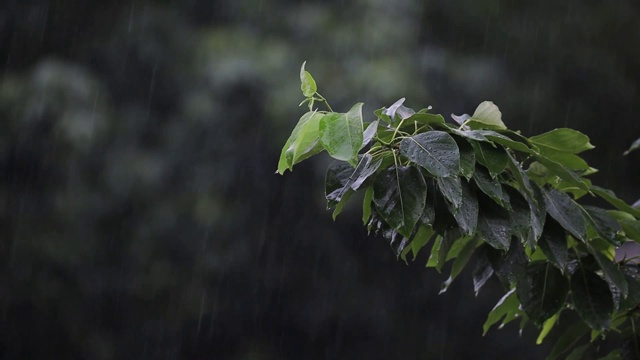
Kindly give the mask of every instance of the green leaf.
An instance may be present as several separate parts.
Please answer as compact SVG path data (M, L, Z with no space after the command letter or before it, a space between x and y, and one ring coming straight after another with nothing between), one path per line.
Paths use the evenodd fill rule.
M584 359L584 356L588 349L589 350L592 344L591 343L587 343L574 349L573 350L567 357L565 360L580 360Z
M623 155L627 155L631 152L640 148L640 138L637 138L632 144L629 149L625 151Z
M543 189L544 197L547 211L560 225L578 239L586 242L586 224L582 212L582 207L576 203L565 193L552 189L549 190Z
M476 157L476 161L486 167L493 178L504 171L508 164L508 158L507 154L503 148L499 147L496 148L489 144L475 141L471 141L471 144L475 151Z
M468 183L463 181L458 183L461 187L462 191L461 196L461 206L455 207L453 203L447 203L449 210L455 219L464 234L470 236L475 232L477 226L479 210L477 197Z
M622 298L626 297L628 293L628 284L626 278L614 262L608 258L604 255L598 251L589 246L588 248L589 252L593 255L602 270L605 279L613 289L611 290L618 290L622 294ZM617 308L619 304L616 304L616 308Z
M446 230L443 236L439 247L438 252L437 262L435 268L439 273L447 260L448 255L453 246L456 241L460 241L462 234L459 229L455 227L451 227Z
M415 113L406 119L407 122L415 122L421 125L444 124L445 120L443 116L439 114L421 113Z
M589 185L573 171L568 169L563 165L543 156L535 155L536 160L542 164L551 171L557 176L569 184L585 191L590 191Z
M531 320L536 324L540 325L559 311L565 303L569 290L569 285L567 280L559 270L547 262L537 262L529 264L524 272L517 281L517 295L524 310Z
M410 246L414 261L416 259L420 250L429 243L435 233L430 227L426 226L420 226L414 238L411 242Z
M334 222L337 217L342 211L344 207L354 192L353 190L349 189L343 194L343 195L339 201L338 201L332 214L332 218Z
M555 360L564 359L560 357L570 350L588 333L590 329L584 322L578 321L565 330L563 333L558 339L552 350L546 360Z
M431 250L429 258L426 264L426 267L434 267L434 268L438 265L439 253L440 248L443 240L442 236L437 235Z
M613 191L606 189L594 185L591 187L591 191L602 198L608 202L612 205L621 210L629 213L636 217L640 217L640 210L635 209L630 206L622 200L617 197Z
M302 65L300 70L301 90L305 97L310 97L315 94L317 90L317 86L315 81L309 72L305 70L306 60Z
M562 165L571 170L586 170L590 168L586 161L577 155L569 153L558 152L546 153L545 155L547 158L556 162Z
M476 264L473 271L472 275L475 295L477 296L480 290L494 273L493 267L492 267L487 254L488 245L481 245L476 252Z
M411 109L406 107L403 105L405 98L403 97L390 106L389 108L384 110L383 113L384 115L388 116L392 124L397 124L401 120L408 118L414 114L415 114L415 111ZM395 121L397 117L398 121Z
M295 163L294 159L299 161L304 154L315 150L315 154L319 152L323 149L313 149L314 141L317 141L319 121L324 116L314 111L310 111L302 115L282 149L278 165L278 173L282 175L287 169L292 170L292 167Z
M529 183L532 193L532 198L527 198L530 207L531 213L531 229L530 236L533 236L533 242L540 238L542 234L545 221L547 213L543 194L542 189L534 183Z
M532 150L528 145L519 141L514 140L504 135L491 130L473 130L469 132L476 132L483 135L487 139L495 143L497 143L514 150L530 154L535 154L537 151Z
M628 286L628 293L627 297L622 299L620 306L620 310L623 311L629 310L634 308L640 304L640 270L634 265L621 266L621 270L627 282Z
M574 305L582 320L595 330L603 331L609 328L611 321L611 316L614 306L611 293L607 282L600 278L599 276L580 267L575 272L571 277L570 286Z
M372 122L371 122L364 131L363 134L363 142L361 148L361 149L368 145L372 139L373 139L376 134L378 130L379 121L377 120Z
M528 201L524 197L519 191L509 186L505 186L504 188L510 200L510 211L509 211L512 227L512 234L519 238L523 244L524 243L529 240L529 233L531 228L532 216ZM533 241L529 244L531 248L535 248L535 242Z
M454 137L455 140L458 146L460 154L460 172L467 180L471 179L474 173L476 160L475 155L473 148L468 141L464 140L459 137Z
M359 187L371 176L378 170L382 162L382 158L375 159L369 154L365 154L361 156L357 166L350 176L347 185L354 190L358 190Z
M502 319L502 326L521 315L521 311L519 309L520 304L515 293L516 289L512 289L501 298L490 312L483 326L483 337L487 333L491 326L501 321Z
M373 198L374 191L373 186L370 186L366 189L363 201L363 212L362 221L365 226L368 222L371 216L371 206Z
M431 174L438 177L444 177L456 175L460 172L460 155L458 147L454 139L447 133L440 131L429 131L410 137L404 138L400 143L400 150L402 154L412 161L423 167Z
M551 330L552 330L556 323L559 317L559 313L557 313L551 317L544 322L542 326L542 329L536 341L537 346L538 345L542 344L544 340Z
M460 177L456 176L450 176L446 177L440 177L436 178L436 182L441 193L444 197L453 207L453 209L457 209L461 206L463 199L463 192Z
M328 113L320 120L319 127L319 135L320 141L329 154L335 159L350 162L354 167L357 162L357 155L363 143L363 134L362 103L358 103L351 108L348 113Z
M561 152L576 154L586 150L592 149L595 147L589 142L589 138L581 132L572 129L564 128L560 128L535 136L529 138L530 141L538 146L542 154Z
M507 153L507 162L513 176L517 183L519 187L520 192L524 193L527 200L533 200L535 204L537 200L534 193L533 186L523 169L521 165L512 155Z
M482 124L484 128L499 129L506 129L506 127L502 121L502 114L497 106L493 102L489 101L484 101L477 107L474 113L468 121L468 123L473 122ZM470 123L469 126L473 126Z
M459 241L464 244L461 248L451 267L451 272L449 278L442 284L441 289L439 293L441 294L447 291L449 287L457 277L462 271L468 262L477 246L482 242L476 237L472 238L468 237L463 241Z
M509 248L511 236L511 226L508 212L504 209L490 202L485 202L480 204L480 212L478 218L478 224L477 231L481 238L487 243L496 249L505 250Z
M540 238L537 243L544 254L549 261L562 270L566 269L568 256L567 238L567 234L563 227L554 220L552 219L547 219L544 226L544 230Z
M475 182L480 190L487 195L492 199L499 205L507 209L511 209L510 200L508 194L504 191L501 184L499 180L491 177L486 169L483 167L478 166L473 176Z
M585 217L589 225L589 230L595 234L588 234L590 239L591 239L597 236L607 241L612 245L619 246L620 242L622 229L620 225L612 215L611 215L605 210L601 208L589 206L583 206Z
M486 249L487 256L497 276L503 285L503 286L508 287L515 283L520 276L524 272L529 261L525 252L524 247L520 245L519 240L513 237L507 252L490 247Z
M418 169L412 166L393 166L382 171L376 178L374 182L374 193L373 200L377 211L384 220L392 227L396 229L403 235L408 237L422 214L425 207L427 192L426 182Z

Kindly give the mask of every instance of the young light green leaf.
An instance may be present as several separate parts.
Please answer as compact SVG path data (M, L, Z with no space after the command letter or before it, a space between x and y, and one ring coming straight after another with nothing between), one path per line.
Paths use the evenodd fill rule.
M636 218L640 218L640 210L633 208L626 203L622 200L617 197L613 191L599 187L599 186L594 185L591 187L591 191L605 200L615 207L632 215L636 217Z
M564 228L577 238L583 241L586 241L586 225L584 217L582 213L582 207L574 201L565 193L552 189L549 190L543 189L546 208L549 214Z
M363 143L363 132L362 103L358 103L351 108L348 112L343 114L337 113L330 113L326 115L320 120L319 127L319 135L320 141L329 154L334 158L338 160L347 161L354 166L357 162L357 155Z
M472 141L470 142L475 151L476 158L477 162L485 166L488 170L492 178L495 178L498 174L502 173L508 164L508 156L504 149L500 147L494 147L487 143Z
M461 230L455 227L449 227L445 232L443 236L439 247L438 254L437 262L435 268L439 273L447 260L448 255L454 244L459 241L463 241L462 236Z
M558 269L547 262L536 262L528 265L523 273L517 281L517 295L524 310L533 322L540 325L559 311L565 303L569 290L569 284L567 280Z
M319 114L314 111L310 111L302 115L282 149L279 160L277 172L282 175L287 169L292 170L292 166L294 165L294 155L297 155L296 160L299 160L305 152L308 153L312 150L313 137L317 140L319 121L323 115ZM299 136L303 139L298 140ZM298 142L296 146L296 141Z
M405 237L409 237L422 214L426 203L427 189L425 181L419 170L413 166L394 166L384 170L378 175L374 181L374 193L373 200L379 215L392 227Z
M420 250L429 243L435 233L430 227L422 225L418 229L416 234L410 245L411 251L413 255L413 260L416 259Z
M341 198L336 204L334 210L332 214L332 219L335 221L337 217L342 211L344 207L352 195L353 195L354 191L350 189L346 189L348 190L343 194Z
M573 171L566 168L565 166L546 157L541 155L535 155L536 160L542 164L550 170L557 176L569 184L583 190L588 192L590 188L586 182L581 178Z
M561 152L576 154L586 150L592 149L595 147L589 142L589 138L581 132L572 129L564 128L559 128L540 135L534 136L529 138L530 141L538 146L542 154Z
M311 97L315 94L317 90L317 86L315 81L309 72L305 70L306 60L302 65L300 70L301 90L305 97Z
M586 161L577 155L569 153L559 152L552 152L544 155L549 159L552 160L562 165L571 170L586 170L590 168Z
M368 222L371 216L371 209L373 197L374 189L373 191L373 186L370 186L366 189L363 201L363 212L362 221L365 226Z
M502 319L502 326L521 315L522 312L518 309L520 304L515 293L516 289L514 288L505 294L497 303L488 315L487 319L483 326L483 337L487 333L491 326L501 321Z
M575 272L571 277L570 286L572 294L573 303L578 313L584 322L588 324L593 330L603 331L609 328L611 321L611 317L614 307L612 296L607 283L597 275L580 267Z
M484 101L477 107L474 113L471 117L466 123L474 122L482 124L485 128L498 129L506 129L506 127L502 120L502 114L497 106L493 102L489 101Z
M464 241L464 245L463 245L453 263L451 268L451 272L449 278L442 284L441 289L439 293L441 294L447 291L449 287L457 277L462 271L468 262L477 246L481 243L478 237L471 238L467 237L468 240Z
M541 331L536 341L537 346L538 345L542 344L544 340L549 333L553 328L555 325L559 317L559 313L557 313L548 319L543 323Z
M443 177L458 175L460 168L460 155L458 147L454 139L447 133L440 131L429 131L410 137L404 138L400 143L400 150L402 154L425 169L434 176Z

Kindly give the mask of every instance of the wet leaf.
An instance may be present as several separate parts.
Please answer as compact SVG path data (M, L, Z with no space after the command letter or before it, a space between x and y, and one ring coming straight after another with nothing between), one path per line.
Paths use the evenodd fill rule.
M597 236L607 241L611 244L616 246L620 246L620 241L622 229L620 225L613 216L608 213L607 211L601 208L590 206L583 206L585 217L589 225L589 228L595 233L588 237L591 238Z
M540 148L541 153L568 152L566 153L576 154L586 150L592 149L595 147L589 142L589 138L581 132L572 129L564 128L559 128L540 135L530 137L529 140Z
M589 251L594 257L598 264L599 264L605 279L610 285L613 289L618 291L622 294L622 298L626 297L628 293L628 284L626 278L615 263L604 255L591 247L588 247ZM617 309L620 304L615 304Z
M553 172L557 176L563 180L568 184L588 192L590 189L589 185L573 171L568 169L563 165L543 156L536 155L535 157L537 161Z
M423 167L431 174L438 177L444 177L457 175L460 170L460 155L458 147L454 139L447 133L440 131L429 131L411 137L405 138L400 142L400 150L402 154L412 161Z
M477 296L480 290L485 284L492 275L493 275L494 271L492 266L487 255L487 249L488 245L481 245L476 252L476 264L472 273L475 295Z
M379 120L374 120L376 121L371 122L364 131L363 134L363 140L362 144L361 149L368 145L376 134L379 124Z
M559 313L557 313L548 319L543 323L541 331L536 341L537 346L538 345L542 344L544 340L549 333L553 328L555 325L559 317Z
M523 244L529 239L529 233L531 229L532 216L528 201L524 197L518 190L509 186L505 186L504 189L510 200L510 209L509 213L512 227L512 234L520 239ZM535 243L529 244L532 249L535 245Z
M559 311L565 303L569 290L569 284L567 280L557 268L546 262L538 262L529 264L524 272L517 281L517 295L524 310L533 322L540 325Z
M462 271L468 262L477 246L480 244L480 240L476 237L471 238L465 238L464 244L461 248L454 261L451 268L451 272L449 278L443 283L441 288L440 293L441 294L447 291L449 287L457 277Z
M591 187L591 191L605 200L615 207L632 215L640 219L640 210L635 209L630 206L622 200L617 197L613 191L599 187L599 186L594 185Z
M455 140L458 146L460 154L460 172L467 180L471 179L475 171L475 165L476 161L475 157L475 153L472 146L469 143L469 142L459 137L454 137Z
M518 309L520 304L515 293L516 289L512 289L501 298L490 312L483 326L483 337L487 333L491 326L501 321L502 319L502 326L520 316L522 312Z
M435 233L430 227L426 226L420 226L413 240L410 245L411 251L413 255L413 260L416 259L420 250L429 243Z
M451 116L451 117L454 121L460 125L463 125L471 116L467 114L460 115L456 115L452 113Z
M475 151L476 161L486 167L493 178L504 171L508 164L508 159L507 154L503 148L499 147L494 147L487 143L472 141L471 144Z
M373 186L370 186L366 189L363 201L363 214L362 218L363 224L367 224L371 216L371 209L373 197Z
M458 184L461 185L462 193L460 206L456 208L453 203L447 203L450 212L453 216L464 234L470 236L475 232L477 226L479 210L477 197L467 182L463 181Z
M329 209L332 207L339 203L346 192L350 190L350 186L352 182L351 176L354 171L354 167L343 161L333 161L329 164L325 178L325 196L327 200Z
M586 242L586 224L582 212L582 207L576 203L565 193L552 189L549 190L543 189L546 208L549 214L565 229L578 239Z
M319 114L314 111L310 111L302 115L282 149L278 165L278 173L282 175L287 169L292 170L292 166L296 163L296 160L300 161L302 156L310 152L319 153L322 149L314 149L314 141L318 141L318 130L319 122L323 115Z
M450 204L456 209L460 207L463 200L463 192L460 177L456 176L450 176L448 177L440 177L436 178L436 182L438 186L439 191Z
M558 224L554 219L547 219L544 226L544 230L540 238L537 243L540 248L548 260L560 269L562 270L566 269L568 256L567 239L567 234L563 227Z
M594 273L587 271L580 266L571 277L570 286L574 305L578 313L584 322L588 324L593 330L604 331L609 327L611 322L611 317L614 307L612 296L607 282Z
M629 149L625 151L623 155L627 155L631 152L640 148L640 138L637 138L632 144Z
M416 113L412 109L405 107L403 104L406 99L403 97L390 106L389 108L383 111L384 115L388 116L392 123L394 124L398 123L395 118L397 117L401 120L405 119Z
M584 322L578 321L566 329L558 339L552 350L546 360L555 360L564 359L562 356L574 347L590 330L590 329Z
M484 137L493 142L514 150L530 154L534 154L537 152L533 150L528 145L522 142L514 140L509 137L491 130L473 130L470 132L476 132L483 135Z
M487 195L492 199L499 205L507 209L511 208L508 194L504 191L501 184L499 180L491 177L488 172L484 167L478 166L473 176L475 182L480 190Z
M320 120L319 127L319 137L320 141L329 154L335 159L350 162L354 167L357 162L357 155L363 144L363 134L362 103L358 103L351 108L348 113L331 113L327 114Z
M427 189L425 181L422 175L418 169L412 166L395 166L383 170L376 178L374 182L374 193L373 200L377 211L386 222L405 236L409 236L424 210L427 193Z
M477 229L478 233L483 240L493 247L497 249L507 250L509 248L511 236L511 229L509 215L506 210L490 202L485 202L480 204L480 212L478 218L478 225Z

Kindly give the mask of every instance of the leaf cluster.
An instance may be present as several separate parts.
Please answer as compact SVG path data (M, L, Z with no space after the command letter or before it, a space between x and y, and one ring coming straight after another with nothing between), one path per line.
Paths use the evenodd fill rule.
M482 102L472 115L452 115L453 123L447 122L443 116L431 112L431 107L416 111L404 105L405 98L374 112L375 119L365 125L360 102L344 113L334 112L325 98L318 94L316 82L303 65L300 74L302 92L310 109L300 119L282 150L277 172L281 174L306 158L324 151L334 158L326 173L325 196L335 219L355 192L363 192L363 222L368 229L386 238L397 256L405 261L415 261L422 252L429 252L426 266L441 271L449 264L449 276L442 286L443 293L474 257L473 283L476 295L492 276L498 277L506 292L490 313L484 326L485 333L495 324L503 325L518 319L520 328L530 323L540 328L539 344L561 319L562 312L575 311L580 319L568 340L561 336L550 358L568 355L577 358L588 349L598 346L600 335L614 333L626 344L638 344L635 324L640 297L639 269L632 259L615 260L615 251L623 242L640 242L640 211L629 206L611 191L592 184L587 176L595 172L579 154L594 147L587 136L575 130L562 127L530 138L507 128L498 107L490 101ZM612 209L581 205L577 200L586 195L600 197L611 205ZM315 103L322 103L328 108L324 112L314 108ZM617 347L608 357L619 353L623 347Z

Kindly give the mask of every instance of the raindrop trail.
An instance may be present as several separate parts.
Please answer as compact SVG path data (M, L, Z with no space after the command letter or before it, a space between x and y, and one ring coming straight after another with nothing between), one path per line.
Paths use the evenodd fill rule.
M155 83L156 74L157 70L158 63L157 60L153 67L152 74L150 84L149 94L146 113L145 122L149 119L151 103L152 103L153 95L153 91Z
M197 344L202 324L203 312L204 304L206 296L206 291L203 291L201 299L198 322L197 327L195 339L196 344Z

